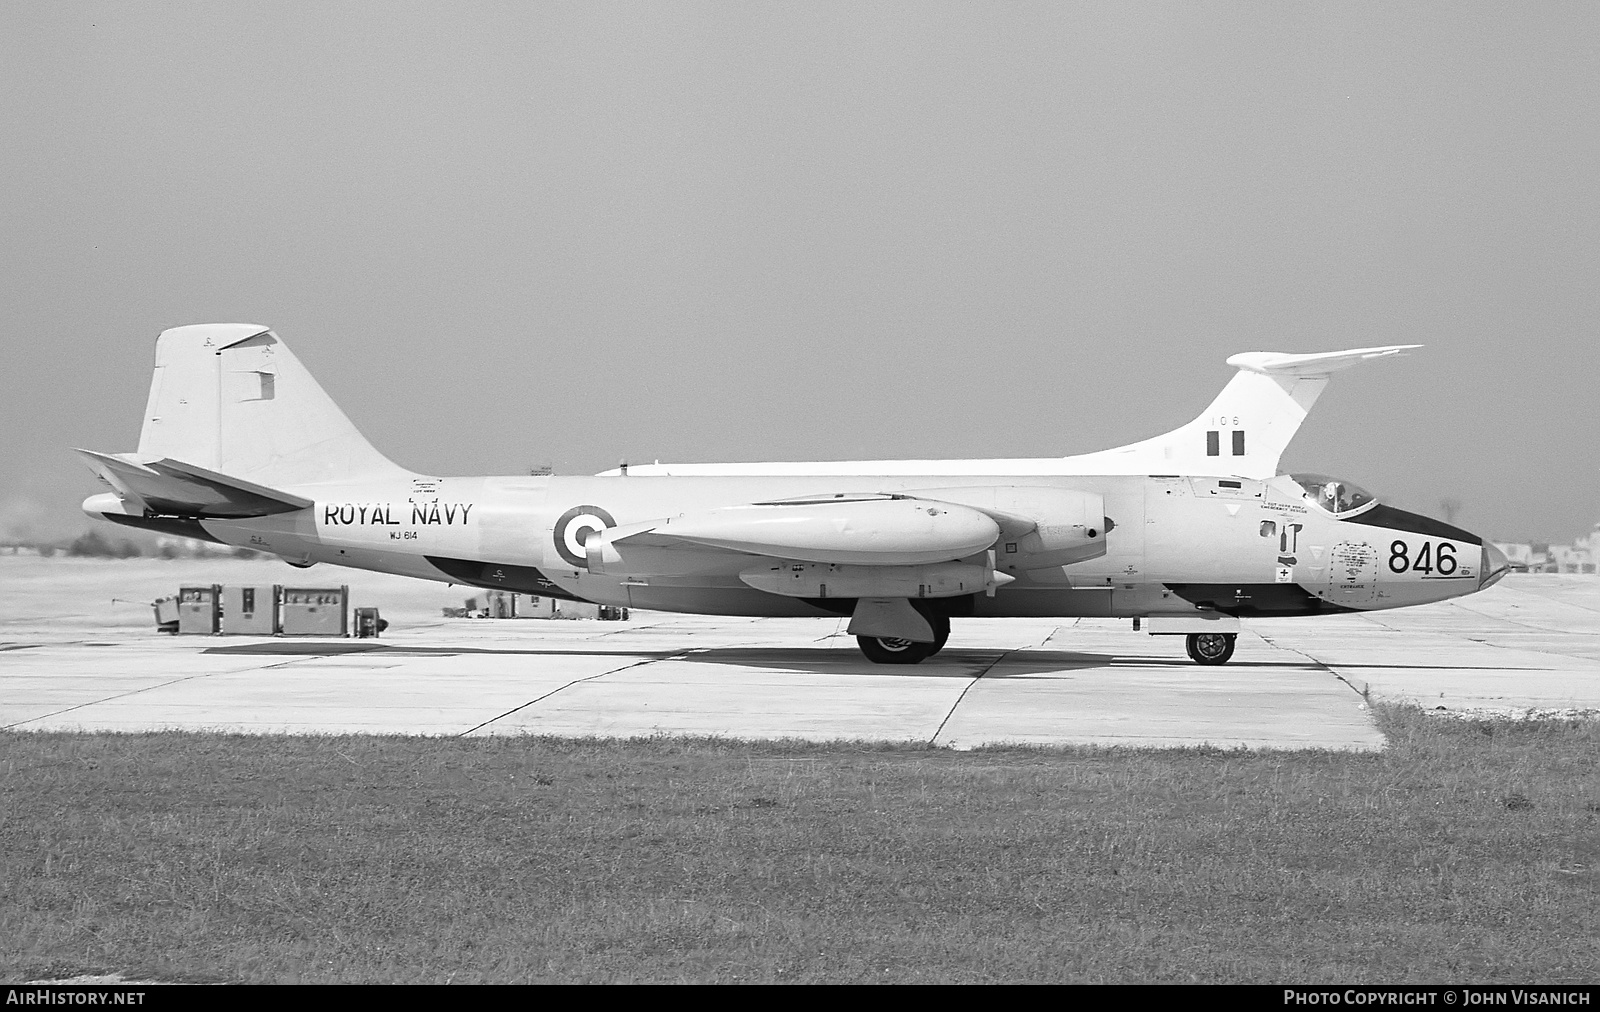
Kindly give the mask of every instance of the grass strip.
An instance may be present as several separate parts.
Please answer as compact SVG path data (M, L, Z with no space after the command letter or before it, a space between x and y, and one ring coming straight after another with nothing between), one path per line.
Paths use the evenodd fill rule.
M167 981L446 982L750 981L853 982L1590 982L1600 978L1600 723L1571 720L1464 722L1383 706L1375 714L1391 745L1382 754L1113 748L952 750L919 746L659 739L268 737L191 734L0 733L0 978L11 981L99 972Z

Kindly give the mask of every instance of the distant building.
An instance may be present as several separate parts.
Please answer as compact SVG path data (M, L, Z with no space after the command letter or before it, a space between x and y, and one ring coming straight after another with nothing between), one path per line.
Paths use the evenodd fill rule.
M1551 545L1543 543L1494 543L1496 547L1505 554L1513 572L1527 572L1595 575L1600 574L1600 522L1589 535L1576 539L1572 545Z
M1494 543L1496 547L1506 556L1512 572L1542 572L1546 561L1546 554L1543 550L1536 551L1533 545L1526 543Z
M1597 573L1597 555L1600 555L1600 523L1588 536L1577 539L1572 546L1552 546L1550 553L1555 572L1566 573L1579 573L1593 575Z

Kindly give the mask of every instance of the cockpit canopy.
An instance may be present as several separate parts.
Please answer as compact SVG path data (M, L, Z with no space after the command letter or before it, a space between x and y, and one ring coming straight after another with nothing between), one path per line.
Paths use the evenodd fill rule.
M1340 516L1360 511L1376 502L1373 495L1354 483L1319 474L1301 473L1289 476L1304 489L1306 498L1322 509L1336 516Z

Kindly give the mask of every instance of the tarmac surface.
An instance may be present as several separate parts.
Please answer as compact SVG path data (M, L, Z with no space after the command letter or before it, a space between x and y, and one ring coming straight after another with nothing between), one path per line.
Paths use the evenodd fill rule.
M235 560L97 560L0 556L0 728L19 730L217 730L248 733L530 734L621 737L656 735L916 741L963 748L999 743L1375 750L1384 745L1367 712L1367 699L1409 701L1448 714L1600 713L1600 579L1590 576L1512 575L1486 592L1452 602L1390 612L1246 623L1233 661L1219 668L1194 665L1184 655L1183 639L1133 633L1127 620L956 619L947 649L917 667L878 666L863 659L840 619L747 619L634 612L630 622L448 619L440 611L476 593L471 589L335 568L297 571L276 562ZM378 605L392 626L379 640L174 636L156 633L149 602L186 584L350 585L353 606Z

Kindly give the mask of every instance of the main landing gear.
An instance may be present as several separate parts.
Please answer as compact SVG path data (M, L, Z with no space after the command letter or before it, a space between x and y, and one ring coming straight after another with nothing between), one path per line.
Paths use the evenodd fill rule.
M864 655L872 662L882 664L916 664L937 653L946 645L950 632L949 616L923 613L932 627L936 640L932 643L917 642L905 639L857 636L858 644Z
M1219 665L1228 661L1233 655L1235 649L1236 633L1200 633L1186 635L1186 647L1189 657L1197 663L1204 665Z
M868 660L880 664L916 664L936 654L946 645L950 632L949 616L923 613L932 627L936 640L930 644L906 639L863 636L856 637L861 650ZM1230 661L1235 651L1237 633L1193 633L1186 636L1186 649L1189 657L1200 665L1220 665Z

